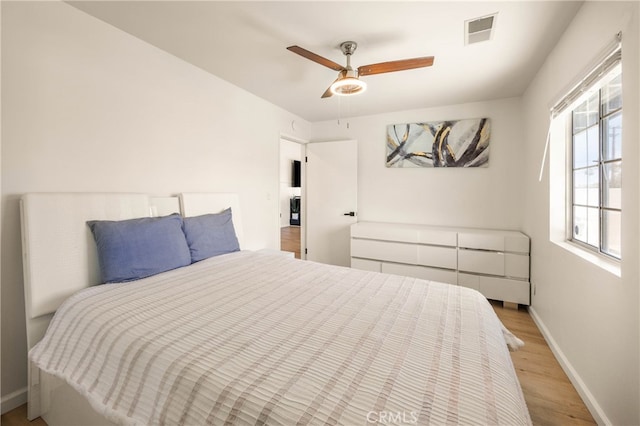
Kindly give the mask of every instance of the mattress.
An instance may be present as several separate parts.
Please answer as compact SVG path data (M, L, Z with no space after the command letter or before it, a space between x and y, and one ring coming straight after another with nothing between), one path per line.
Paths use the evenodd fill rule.
M474 290L429 281L320 264L271 253L243 251L220 256L134 282L95 286L76 293L58 309L43 340L28 353L31 360L42 370L61 378L87 398L93 408L107 419L125 425L312 424L360 425L371 424L530 424L530 418L506 344L503 327L485 298Z

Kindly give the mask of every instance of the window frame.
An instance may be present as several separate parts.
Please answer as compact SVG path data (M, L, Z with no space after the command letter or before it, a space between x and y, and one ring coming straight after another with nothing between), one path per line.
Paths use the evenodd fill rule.
M572 115L567 122L567 171L566 175L568 195L567 204L567 241L581 248L620 263L622 255L622 247L620 247L620 258L613 253L605 250L605 238L606 228L605 211L618 212L622 219L622 205L618 208L609 206L605 200L605 181L606 165L618 163L622 171L623 156L622 152L615 158L604 159L605 146L607 142L605 132L607 128L606 123L617 114L623 117L623 100L618 108L605 110L603 103L603 89L613 80L620 76L622 86L622 74L621 59L620 54L612 66L607 67L607 72L600 75L586 88L587 96L580 96L581 102L575 101L568 112ZM597 212L598 237L597 246L589 242L589 228L587 224L587 234L584 241L575 238L576 215L574 210L583 206L587 212L587 223L589 223L589 210L596 208ZM585 198L584 204L576 202L575 171L586 170L597 168L598 184L598 199L596 205L591 204L589 198L589 176L586 177ZM590 100L595 93L597 87L597 119L591 126L587 118L585 121L585 127L575 132L575 111ZM589 129L594 129L597 125L598 145L596 166L590 165L588 152L589 140L588 141ZM586 164L576 167L576 135L585 134L585 158ZM584 114L589 114L588 105ZM594 90L591 94L587 94L590 90ZM611 75L615 70L615 75Z

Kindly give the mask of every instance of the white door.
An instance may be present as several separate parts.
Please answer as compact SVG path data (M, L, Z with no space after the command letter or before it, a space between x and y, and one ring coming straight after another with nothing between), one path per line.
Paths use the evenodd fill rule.
M357 141L353 140L311 143L307 144L306 181L306 246L307 252L306 259L323 263L345 266L350 266L350 225L357 221Z

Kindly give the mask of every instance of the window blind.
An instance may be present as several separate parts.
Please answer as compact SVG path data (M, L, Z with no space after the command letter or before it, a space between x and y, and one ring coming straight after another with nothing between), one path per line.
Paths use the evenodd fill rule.
M542 159L540 167L539 182L541 182L543 175L549 146L552 122L556 118L581 97L583 93L589 89L600 77L611 70L621 61L622 55L621 43L622 39L622 32L618 32L615 36L614 41L607 46L597 58L596 65L592 67L585 77L581 80L559 101L550 109L550 118L548 131Z
M622 55L621 43L622 33L620 32L616 34L615 41L610 44L603 52L595 67L576 85L558 102L551 108L551 119L553 120L577 100L582 96L582 94L593 86L597 80L610 71L621 61Z

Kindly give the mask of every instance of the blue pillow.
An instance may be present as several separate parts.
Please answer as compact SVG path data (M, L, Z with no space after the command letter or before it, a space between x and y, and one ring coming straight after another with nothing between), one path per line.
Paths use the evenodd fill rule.
M168 216L155 218L141 218L119 221L91 221L87 223L92 232L97 245L99 262L102 281L106 283L113 283L130 281L146 277L190 264L191 259L189 250L182 227L182 217L178 214L173 214Z
M184 231L191 255L191 262L197 262L215 256L233 252L240 250L238 241L233 224L231 208L228 208L217 214L209 214L198 216L184 218Z

